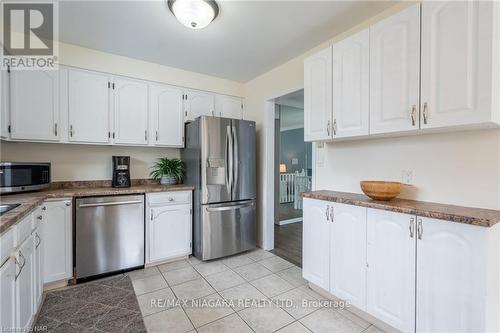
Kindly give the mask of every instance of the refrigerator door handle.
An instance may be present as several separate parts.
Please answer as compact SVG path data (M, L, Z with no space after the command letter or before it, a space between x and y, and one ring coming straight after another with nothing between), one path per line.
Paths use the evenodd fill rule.
M227 126L226 131L226 136L229 144L228 145L228 151L226 156L226 160L228 164L229 164L227 169L226 172L228 176L228 181L229 191L232 195L233 181L233 175L234 161L233 150L234 148L233 143L233 139L232 135L231 126Z
M238 140L236 130L234 126L232 126L233 155L233 178L231 186L232 187L231 192L235 191L235 184L238 180L239 174L239 153ZM235 194L231 193L233 198L237 195Z
M205 209L209 212L223 211L234 210L252 206L254 205L254 202L250 202L243 204L226 206L218 207L214 207L211 208L209 207Z

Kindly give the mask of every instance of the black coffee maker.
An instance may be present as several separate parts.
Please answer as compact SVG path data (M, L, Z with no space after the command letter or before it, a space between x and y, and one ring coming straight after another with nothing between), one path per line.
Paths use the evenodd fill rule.
M112 156L113 164L113 170L112 187L130 187L131 183L130 178L130 156Z

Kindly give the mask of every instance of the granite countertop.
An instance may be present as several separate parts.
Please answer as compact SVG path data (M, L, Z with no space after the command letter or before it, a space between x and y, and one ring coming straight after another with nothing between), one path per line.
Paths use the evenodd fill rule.
M17 203L21 205L10 211L4 214L0 218L0 234L18 222L44 201L51 198L66 198L113 195L138 194L158 192L194 190L193 186L181 184L177 185L169 185L147 184L134 185L127 188L115 188L107 186L99 187L92 187L91 182L89 187L80 187L82 186L55 188L34 192L4 195L0 195L0 203L5 204Z
M449 221L485 227L490 227L500 222L500 211L496 210L484 209L426 202L402 199L397 198L389 201L384 201L374 200L362 194L321 190L320 191L304 192L300 193L301 197L347 204L396 212Z

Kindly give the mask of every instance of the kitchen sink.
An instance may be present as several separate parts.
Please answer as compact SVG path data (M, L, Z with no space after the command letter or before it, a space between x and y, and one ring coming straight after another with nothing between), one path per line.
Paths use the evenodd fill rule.
M21 205L19 204L1 204L0 207L0 215L2 215L19 206Z

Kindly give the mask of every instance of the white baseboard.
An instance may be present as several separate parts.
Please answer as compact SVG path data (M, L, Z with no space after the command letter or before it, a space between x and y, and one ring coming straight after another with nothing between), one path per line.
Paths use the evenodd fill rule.
M278 225L284 225L293 223L302 222L303 218L301 217L296 217L298 218L294 218L280 221L275 221L275 224Z

